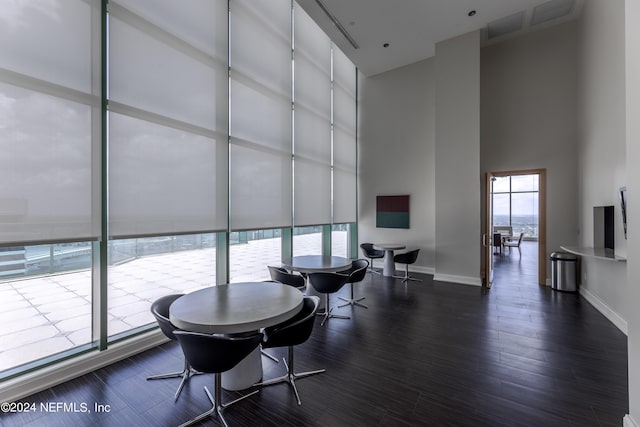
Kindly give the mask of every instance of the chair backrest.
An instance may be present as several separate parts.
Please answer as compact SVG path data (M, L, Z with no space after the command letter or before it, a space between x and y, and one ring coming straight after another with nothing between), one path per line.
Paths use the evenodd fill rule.
M290 273L285 269L280 267L268 266L269 271L272 279L278 282L299 288L306 286L305 278L299 275Z
M382 258L384 255L384 251L375 249L374 248L372 243L361 243L360 246L365 257L370 258Z
M263 347L268 348L299 345L306 341L309 337L313 329L315 319L315 315L318 309L319 299L317 296L306 296L303 300L303 308L293 318L289 319L284 322L277 325L265 328L264 333Z
M185 356L192 368L198 371L208 373L219 373L227 371L234 367L248 355L259 345L262 340L262 333L257 333L249 336L237 337L233 337L221 335L211 335L202 333L180 330L176 330L174 333L182 348Z
M364 259L360 259L353 261L351 270L349 274L349 278L347 279L347 283L356 283L362 281L366 277L367 271L369 264L368 260Z
M406 264L413 264L417 260L418 254L420 249L416 249L411 251L410 251L396 255L394 257L394 261L399 263Z
M521 243L523 239L524 234L522 231L519 235L518 240L516 241L509 241L505 242L505 245L509 247L520 247Z
M320 272L316 273L312 273L308 276L311 284L315 290L321 293L327 293L327 294L336 292L346 283L349 278L349 275L340 273L335 273Z
M172 340L176 340L174 332L177 328L169 321L169 307L174 301L185 294L171 294L159 298L154 301L151 306L151 312L159 325L163 334Z

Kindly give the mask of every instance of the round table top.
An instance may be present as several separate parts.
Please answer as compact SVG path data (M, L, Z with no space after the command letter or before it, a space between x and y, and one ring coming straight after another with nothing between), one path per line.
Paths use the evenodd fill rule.
M378 243L374 244L374 249L387 250L398 250L406 248L406 245L401 244L387 243Z
M270 282L246 282L208 287L182 296L172 303L170 307L170 321L177 327L184 330L206 333L221 333L226 334L256 331L262 328L278 324L292 317L301 310L303 303L303 294L297 289L291 286Z
M335 272L345 270L351 267L352 263L352 260L348 258L333 256L311 255L305 255L303 256L297 256L283 260L282 264L284 268L305 273L326 272Z

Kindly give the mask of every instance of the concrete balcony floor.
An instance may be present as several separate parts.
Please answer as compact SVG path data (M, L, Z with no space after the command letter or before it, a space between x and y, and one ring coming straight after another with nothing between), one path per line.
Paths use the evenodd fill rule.
M0 282L0 299L3 303L3 309L0 315L0 372L92 342L92 273L89 269L73 272L17 279ZM150 312L150 305L156 298L173 293L185 293L216 284L216 248L207 248L169 253L138 258L108 268L108 335L111 336L156 322ZM260 281L270 279L266 265L280 265L280 238L253 240L230 247L230 282ZM294 255L300 255L321 253L321 234L294 235ZM333 254L346 256L347 232L333 232Z

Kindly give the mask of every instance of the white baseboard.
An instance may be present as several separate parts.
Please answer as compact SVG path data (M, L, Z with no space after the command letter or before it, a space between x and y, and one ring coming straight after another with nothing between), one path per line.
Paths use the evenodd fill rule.
M588 291L586 288L580 287L579 290L580 295L583 297L602 314L610 321L621 331L626 335L628 335L628 326L627 322L604 302L598 297L594 294Z
M433 280L436 281L448 282L476 286L482 286L482 281L479 277L463 276L452 275L435 273Z
M417 266L414 264L410 266L408 271L425 274L434 274L436 270L432 267L421 266ZM395 270L397 274L404 274L405 264L396 264ZM383 262L376 263L375 260L372 264L372 268L383 270Z
M632 418L630 414L627 414L623 419L623 427L640 427L640 424L636 423Z
M424 274L429 274L433 275L435 272L435 268L431 267L419 266L410 266L409 271Z
M2 383L2 387L0 391L0 402L11 402L33 394L75 378L162 344L169 340L159 330L155 330L110 346L107 350L91 352L56 363L47 367L30 372L8 380Z

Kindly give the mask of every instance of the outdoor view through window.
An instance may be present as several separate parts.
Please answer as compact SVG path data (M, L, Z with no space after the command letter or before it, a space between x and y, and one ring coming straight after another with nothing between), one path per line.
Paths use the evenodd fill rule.
M518 236L522 231L524 234L524 238L534 239L538 239L538 231L539 219L538 215L539 193L539 175L535 174L531 175L517 175L496 177L492 182L493 226L512 226L514 236Z

